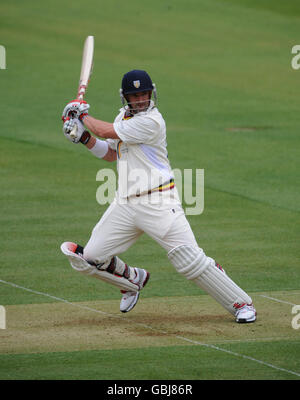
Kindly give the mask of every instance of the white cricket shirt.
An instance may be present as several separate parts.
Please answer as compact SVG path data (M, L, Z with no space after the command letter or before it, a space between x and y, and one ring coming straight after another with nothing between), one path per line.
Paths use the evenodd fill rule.
M130 118L124 118L126 108L122 108L119 113L114 122L114 128L120 140L107 139L110 147L116 150L117 154L118 182L118 191L117 195L122 198L139 195L147 192L167 183L174 178L171 169L168 158L166 136L166 124L161 114L152 101L147 111L139 113Z

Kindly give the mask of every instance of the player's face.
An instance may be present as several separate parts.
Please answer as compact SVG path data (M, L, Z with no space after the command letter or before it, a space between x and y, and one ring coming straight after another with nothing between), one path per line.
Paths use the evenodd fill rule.
M133 93L126 96L127 97L127 101L133 113L137 113L139 112L146 111L149 106L149 104L151 96L151 92L149 91L145 91L143 92Z

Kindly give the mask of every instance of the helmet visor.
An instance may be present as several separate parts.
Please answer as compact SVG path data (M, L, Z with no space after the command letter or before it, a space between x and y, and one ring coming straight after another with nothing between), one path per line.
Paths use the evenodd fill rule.
M149 108L151 101L151 99L152 91L144 91L142 92L141 92L126 94L125 97L128 106L131 112L134 114L141 112L145 112Z

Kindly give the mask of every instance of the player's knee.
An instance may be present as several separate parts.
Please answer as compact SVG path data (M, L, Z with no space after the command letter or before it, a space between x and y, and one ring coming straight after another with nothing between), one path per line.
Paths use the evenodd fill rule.
M181 245L183 246L178 246L170 251L168 254L169 259L175 267L177 271L185 276L188 280L193 280L199 277L208 267L213 260L209 257L207 257L202 249L197 246Z
M99 251L99 248L95 248L94 246L90 246L88 245L84 247L83 256L83 258L87 261L92 264L96 264L96 265L107 262L109 257Z

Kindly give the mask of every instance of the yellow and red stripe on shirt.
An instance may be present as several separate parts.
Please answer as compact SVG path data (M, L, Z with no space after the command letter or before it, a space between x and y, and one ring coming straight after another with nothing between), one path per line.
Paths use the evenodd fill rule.
M150 193L159 191L160 192L167 190L170 190L174 188L175 186L174 179L171 179L168 183L160 185L159 187L149 190L148 193L150 192Z
M148 194L148 195L155 192L160 192L173 189L175 186L175 184L174 179L171 179L170 181L157 187L153 189L151 189L147 192L141 193L142 194L137 194L136 197L140 197L141 195Z
M120 140L117 144L117 155L120 160L121 157L121 153L120 149L123 142Z
M133 115L129 112L126 111L122 119L123 120L127 120L133 117Z

